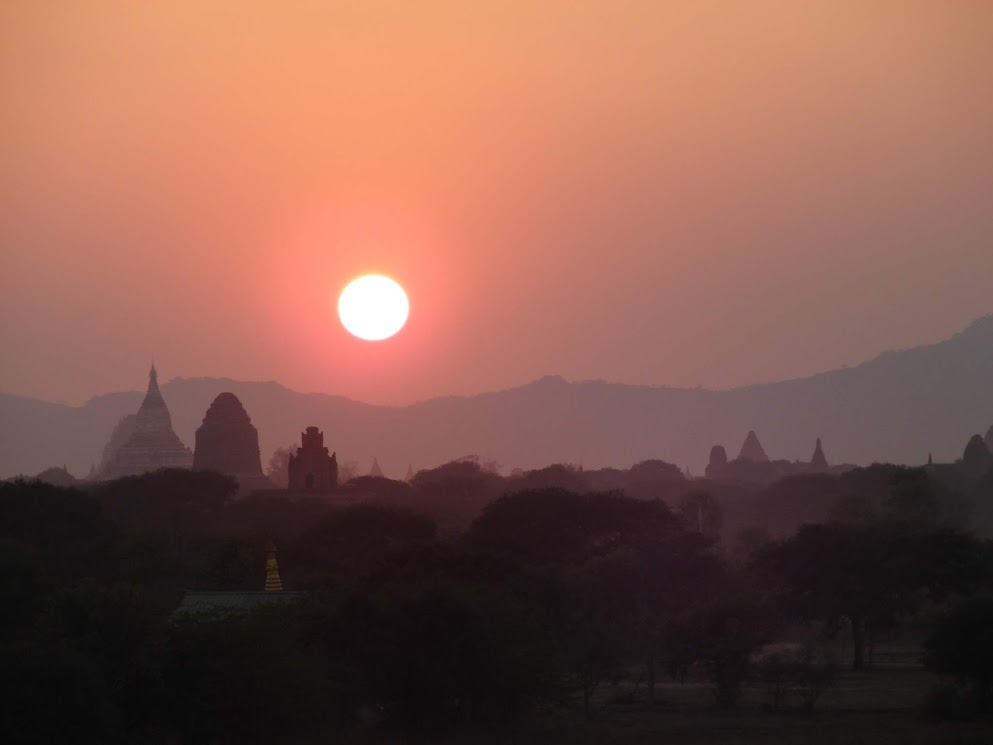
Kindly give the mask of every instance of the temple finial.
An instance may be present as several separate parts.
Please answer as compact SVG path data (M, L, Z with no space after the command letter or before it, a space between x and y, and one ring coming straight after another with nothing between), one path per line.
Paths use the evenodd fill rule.
M369 473L370 476L382 478L384 474L379 464L378 465L378 460L375 456Z
M276 547L273 541L271 540L267 543L265 592L275 591L279 592L283 590L278 564L276 557Z

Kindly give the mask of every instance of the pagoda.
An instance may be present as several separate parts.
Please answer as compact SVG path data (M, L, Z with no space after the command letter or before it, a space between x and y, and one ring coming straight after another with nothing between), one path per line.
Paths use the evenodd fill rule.
M244 495L257 490L271 490L275 485L264 475L261 466L258 432L240 400L232 392L223 392L216 397L209 407L200 426L196 431L193 470L211 470L234 477L239 482L239 494Z
M126 433L114 431L124 442L107 459L99 474L100 479L107 480L142 474L162 468L191 468L193 461L193 454L182 442L173 430L170 414L158 387L156 370L153 363L150 371L147 392L137 413L127 425L126 440L121 436Z
M302 447L298 448L296 454L290 454L288 464L289 490L333 491L337 488L338 468L335 452L329 455L329 448L324 445L324 435L317 427L311 426L301 435Z

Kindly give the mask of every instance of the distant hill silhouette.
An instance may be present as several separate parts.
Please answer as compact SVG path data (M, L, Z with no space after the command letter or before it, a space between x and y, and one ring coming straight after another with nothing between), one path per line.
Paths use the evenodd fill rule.
M305 426L318 426L341 462L357 460L363 467L375 457L387 477L401 478L409 466L425 469L473 452L509 467L535 468L558 462L582 463L586 467L621 466L655 458L688 467L701 476L712 446L719 443L733 453L750 429L756 431L769 458L807 461L819 436L832 462L869 463L873 460L922 465L931 451L937 461L953 461L972 434L985 433L993 421L993 314L976 320L964 331L941 343L882 354L867 363L806 378L719 391L640 386L591 381L571 383L553 375L517 388L467 397L443 397L403 407L373 406L333 395L296 393L274 382L242 382L225 379L175 379L161 387L178 435L189 447L209 405L220 392L230 391L239 398L258 429L263 465L276 447L297 442ZM144 394L137 391L97 396L79 408L0 393L0 476L31 474L63 462L75 476L83 476L97 462L116 422L137 410Z

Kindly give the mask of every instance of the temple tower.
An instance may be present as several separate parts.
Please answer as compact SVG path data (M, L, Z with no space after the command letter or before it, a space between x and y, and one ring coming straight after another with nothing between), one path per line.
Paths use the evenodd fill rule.
M194 469L212 470L237 478L241 494L256 490L273 488L272 484L262 473L258 433L242 403L233 393L225 392L218 395L207 410L201 425L196 432L196 442L193 464Z
M384 474L378 462L378 458L374 457L372 465L370 469L369 476L380 478L384 478Z
M751 429L748 433L739 453L738 460L749 460L758 463L764 463L770 461L761 445L755 432Z
M123 420L115 430L110 447L112 452L105 452L105 462L99 473L100 479L112 479L139 474L163 468L190 468L193 461L193 454L179 439L172 428L171 417L157 384L157 371L152 364L146 394L137 413ZM115 447L115 439L121 444Z
M302 445L295 454L290 454L288 467L289 473L289 489L305 491L332 491L337 488L338 468L335 453L329 454L329 450L324 444L324 435L317 427L311 426L301 436Z
M822 448L821 438L817 438L814 452L810 464L810 470L814 472L823 472L828 470L828 464Z

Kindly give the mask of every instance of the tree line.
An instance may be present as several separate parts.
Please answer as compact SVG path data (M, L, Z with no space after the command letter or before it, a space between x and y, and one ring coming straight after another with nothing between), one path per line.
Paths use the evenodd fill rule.
M693 489L665 498L554 485L551 472L521 479L501 494L495 476L469 460L418 474L412 483L357 479L336 498L234 500L235 482L211 472L162 471L107 483L83 491L22 480L0 484L0 664L5 672L0 700L0 739L11 743L80 741L167 743L358 741L371 732L394 733L408 743L425 743L452 733L510 730L544 712L573 708L595 718L605 685L627 679L650 704L661 680L706 679L716 707L734 707L750 681L767 687L770 710L793 704L810 710L842 666L871 671L879 638L912 618L933 618L920 652L932 669L949 675L945 709L967 717L989 710L993 675L993 603L987 594L993 568L992 545L942 518L942 491L922 468L863 474L862 502L850 490L836 496L828 518L780 535L761 529L733 546L721 536L722 504L712 493ZM266 542L276 540L285 586L303 592L296 601L238 613L180 616L174 612L185 590L252 591L262 589ZM831 639L847 638L848 658L834 656ZM799 641L782 651L768 645L788 637Z

